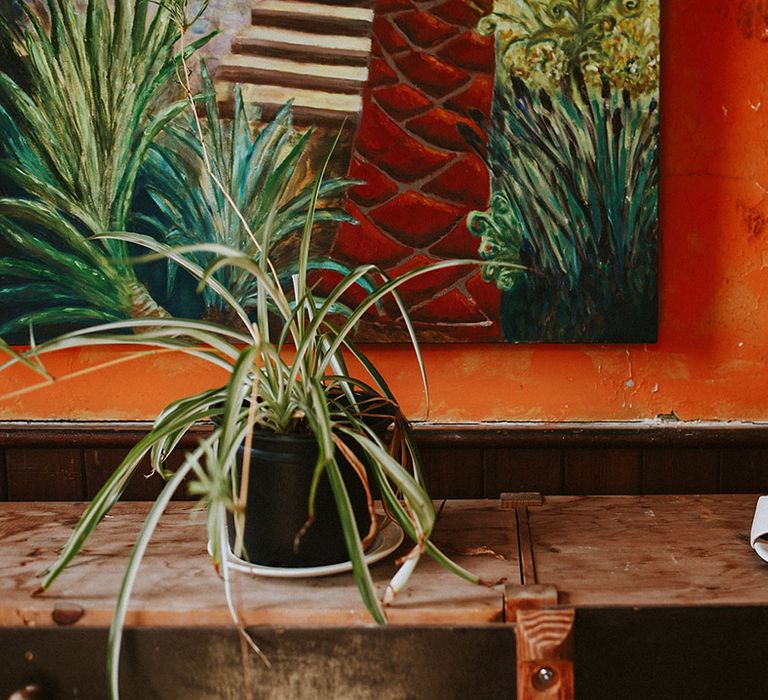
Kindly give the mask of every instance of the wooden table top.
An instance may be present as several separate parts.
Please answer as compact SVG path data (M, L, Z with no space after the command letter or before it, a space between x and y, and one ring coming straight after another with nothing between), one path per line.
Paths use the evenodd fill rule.
M547 497L543 506L529 509L537 582L556 586L560 592L560 602L578 607L655 606L768 605L768 565L757 556L749 545L749 534L757 499L755 495L648 496Z
M46 593L33 598L32 594L41 584L37 574L51 564L83 509L84 503L0 503L0 626L36 625L45 627L83 612L75 624L87 626L107 626L110 621L123 569L149 503L119 503L95 531L81 552ZM209 560L203 513L192 518L192 503L171 503L145 555L127 617L129 626L198 626L231 624L222 584ZM361 601L351 573L303 580L262 578L233 572L232 593L242 619L247 625L348 625L371 624L371 620ZM514 511L502 510L498 501L453 501L446 504L433 536L435 543L461 565L488 580L519 584L518 550ZM504 606L504 585L477 586L460 579L424 555L408 585L386 610L393 624L482 624L500 620ZM397 568L394 561L410 549L405 542L395 554L372 566L372 573L381 594Z
M768 605L768 567L749 547L748 536L757 495L647 496L546 497L542 506L528 508L537 583L553 585L559 590L559 603L579 607ZM81 553L48 592L35 598L31 595L41 582L35 575L52 562L84 506L71 503L0 503L0 626L53 625L82 609L77 625L108 626L123 569L148 503L120 503L98 528ZM202 513L192 519L192 503L172 503L145 556L127 619L128 625L163 626L230 625L223 587L207 555ZM299 626L371 624L350 574L299 580L261 578L235 573L232 588L238 610L247 625ZM498 501L448 501L433 536L436 543L457 562L489 581L521 582L515 510L502 509ZM407 587L386 610L393 624L424 625L438 624L471 625L501 621L506 586L472 586L424 556ZM409 550L406 545L371 569L381 594L396 569L395 559Z

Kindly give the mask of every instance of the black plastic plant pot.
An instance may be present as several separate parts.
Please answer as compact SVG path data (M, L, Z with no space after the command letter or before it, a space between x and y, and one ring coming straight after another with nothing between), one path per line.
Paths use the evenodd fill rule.
M318 454L316 439L312 436L292 434L277 434L266 431L255 431L251 451L251 462L245 518L243 558L254 564L278 567L311 567L335 564L349 559L336 503L327 474L321 477L315 497L315 519L294 545L296 537L307 521L310 488ZM358 529L363 537L367 533L370 523L365 491L359 477L337 448L336 457L353 509ZM237 458L242 465L242 447Z

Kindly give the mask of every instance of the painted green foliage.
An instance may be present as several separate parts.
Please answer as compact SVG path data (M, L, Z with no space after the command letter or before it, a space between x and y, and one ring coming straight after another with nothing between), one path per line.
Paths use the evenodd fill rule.
M480 31L496 34L497 74L487 145L475 144L486 156L492 179L491 209L469 215L469 229L481 238L480 253L485 260L522 263L528 270L518 272L492 265L485 269L485 278L502 289L502 325L507 341L599 342L654 342L657 328L658 147L658 1L647 0L508 0L480 22Z
M177 313L214 314L221 301L209 292L201 299L195 298L194 282L173 263L142 264L133 259L139 250L126 237L102 236L116 231L151 237L155 248L186 243L222 243L248 252L252 245L233 216L220 221L221 194L207 179L187 100L179 80L180 65L176 47L182 27L191 25L182 0L150 6L149 0L89 0L82 11L73 0L51 0L42 16L28 4L0 4L0 211L0 335L16 332L21 340L32 325L35 329ZM201 125L216 172L256 231L268 221L285 237L297 229L310 200L310 183L298 183L294 176L308 141L294 132L287 107L271 124L255 130L238 98L233 121L220 118L209 78L205 77L201 101L207 114ZM252 291L231 280L221 280L246 307ZM323 185L322 197L338 194L348 183L334 180ZM189 57L211 38L208 34L187 45L185 52ZM320 210L318 220L344 218L340 210Z

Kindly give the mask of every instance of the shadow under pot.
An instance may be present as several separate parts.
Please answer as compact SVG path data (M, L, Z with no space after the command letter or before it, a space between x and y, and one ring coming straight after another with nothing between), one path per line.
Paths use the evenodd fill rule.
M346 561L349 557L335 499L327 474L321 476L315 497L315 519L299 539L298 546L294 548L294 540L307 521L310 488L318 454L318 447L314 435L282 434L256 430L253 436L250 471L245 518L242 557L253 564L278 567L305 567L324 566ZM370 525L365 489L353 468L337 448L336 457L353 509L358 530L364 537ZM356 445L353 449L364 465L366 461ZM242 465L243 447L238 452L238 464ZM234 528L230 526L230 542L234 540Z

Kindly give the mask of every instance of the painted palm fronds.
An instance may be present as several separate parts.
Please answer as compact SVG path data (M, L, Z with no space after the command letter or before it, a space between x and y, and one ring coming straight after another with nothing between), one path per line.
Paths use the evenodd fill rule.
M254 261L284 243L291 234L303 229L312 199L312 182L301 184L311 130L299 135L293 130L290 104L286 104L271 121L260 129L253 128L238 85L235 90L234 109L231 121L220 116L213 85L204 63L201 63L203 90L198 100L207 118L200 122L205 148L199 142L194 120L170 126L162 138L152 146L142 172L140 192L146 193L151 201L154 214L136 213L134 228L145 230L158 240L175 247L205 244L220 244L240 251ZM225 267L216 272L216 279L246 310L255 307L259 287L252 275L237 267ZM320 185L318 196L322 199L339 196L354 181L336 178L326 180ZM227 306L214 288L206 287L202 292L205 307L214 317ZM314 222L352 220L339 208L327 207L315 211ZM347 270L327 259L315 258L309 266L335 269L344 275ZM190 257L204 269L211 260L211 253L199 249ZM167 278L169 293L176 281L176 264L170 260ZM288 264L279 270L283 281L288 281L295 270Z
M487 212L473 212L467 221L471 231L481 237L480 254L490 262L518 262L528 270L518 271L494 264L484 269L485 278L502 289L502 324L506 340L622 342L652 341L656 336L658 203L658 6L655 0L564 0L557 2L512 0L483 22L497 33L497 72L487 144L465 130L490 167L493 203Z
M19 286L23 261L28 264L51 266L60 270L59 293L50 302L62 303L59 321L91 318L101 309L108 309L107 317L161 312L126 260L126 245L120 241L90 238L96 233L125 229L137 174L155 137L184 107L184 102L170 102L167 88L175 77L174 46L180 32L177 16L184 8L161 3L148 20L148 0L116 0L112 10L107 0L91 0L82 15L72 0L51 0L45 20L27 8L23 24L0 18L0 42L5 53L11 54L16 76L0 68L0 119L14 126L1 135L2 171L6 186L23 192L26 203L6 198L0 212L0 235L17 250L20 262L2 274L4 290ZM31 203L46 215L44 223L18 212ZM99 290L86 288L89 275ZM29 319L10 319L6 326Z

